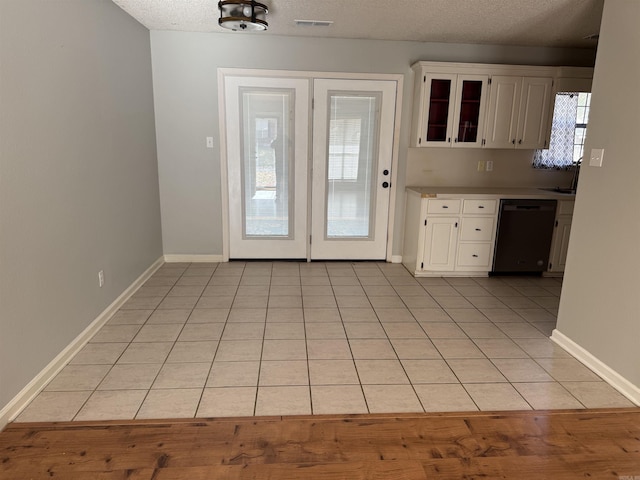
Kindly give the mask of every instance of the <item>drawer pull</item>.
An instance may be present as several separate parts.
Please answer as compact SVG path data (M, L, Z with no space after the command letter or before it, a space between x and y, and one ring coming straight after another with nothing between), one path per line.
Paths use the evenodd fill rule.
M482 205L479 205L478 207L479 209L483 209L486 208Z
M472 257L478 258L478 255L477 254L473 254Z
M481 229L479 228L475 228L475 231L481 231Z
M443 209L447 209L450 208L446 205L443 205L442 207Z

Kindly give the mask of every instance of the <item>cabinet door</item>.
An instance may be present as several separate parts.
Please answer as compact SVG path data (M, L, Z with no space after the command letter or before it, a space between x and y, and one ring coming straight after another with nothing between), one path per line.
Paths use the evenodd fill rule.
M430 217L427 221L425 228L423 257L422 266L422 270L443 271L453 271L455 264L459 219L451 217L436 218Z
M516 142L520 96L522 85L522 77L508 76L493 76L491 79L491 88L487 116L487 122L485 130L485 147L490 148L513 148Z
M520 103L516 148L527 149L541 149L546 147L548 124L551 111L551 102L552 78L538 77L524 77L522 83L522 89Z
M454 113L454 103L456 88L456 81L457 75L453 74L449 75L432 75L428 74L423 77L424 84L423 86L424 90L422 110L422 124L420 136L417 143L421 146L435 146L448 147L451 145Z
M556 223L551 251L549 270L551 272L563 272L565 268L569 242L572 218L569 216L564 217L559 217Z
M481 147L483 139L486 103L486 95L488 87L488 75L458 75L456 87L454 121L452 134L453 138L453 147Z

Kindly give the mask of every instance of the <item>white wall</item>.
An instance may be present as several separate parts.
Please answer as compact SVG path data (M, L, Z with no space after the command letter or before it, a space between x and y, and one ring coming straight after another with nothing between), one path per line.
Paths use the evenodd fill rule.
M638 128L640 124L640 43L640 3L636 0L606 0L594 76L589 126L585 149L585 160L592 148L605 148L604 165L600 168L583 165L580 177L557 329L563 334L636 387L637 401L640 401L640 214L640 154L638 148Z
M437 162L438 173L423 175L425 183L435 183L438 178L446 177L458 185L469 184L476 176L476 152L461 159L457 153L440 149L417 152L408 149L413 89L413 76L409 65L419 60L487 63L593 66L593 50L536 48L311 38L280 37L266 34L220 33L211 34L159 31L152 31L151 38L164 252L168 254L222 254L222 227L220 199L220 163L218 131L217 67L404 74L405 78L398 177L399 181L394 238L394 254L401 254L402 218L404 206L404 181L407 168L414 172L423 170L423 156L428 156L429 169ZM511 186L528 185L555 186L571 180L569 175L534 172L530 167L531 152L508 152L514 156L497 153L496 173L482 177L498 183L509 181ZM216 147L213 151L205 148L205 136L215 136ZM518 177L505 175L506 170L518 164Z
M109 0L1 0L0 9L0 410L162 254L152 89L149 32ZM97 272L103 269L106 285L98 289Z

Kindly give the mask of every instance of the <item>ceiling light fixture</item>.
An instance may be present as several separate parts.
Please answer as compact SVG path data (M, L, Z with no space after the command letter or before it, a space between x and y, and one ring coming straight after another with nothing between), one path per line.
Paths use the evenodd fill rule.
M268 12L267 6L254 0L223 0L218 3L220 13L220 17L218 22L221 27L237 31L255 31L266 30L268 26L266 20L266 16Z

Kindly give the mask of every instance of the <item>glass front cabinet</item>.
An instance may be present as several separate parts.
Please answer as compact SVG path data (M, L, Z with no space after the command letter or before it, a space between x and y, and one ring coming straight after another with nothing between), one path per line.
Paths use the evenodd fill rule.
M488 75L449 74L441 74L423 73L419 79L421 84L416 86L419 91L417 98L421 98L415 113L414 124L413 146L418 147L432 146L439 147L472 147L477 148L482 146L482 134L488 95Z

